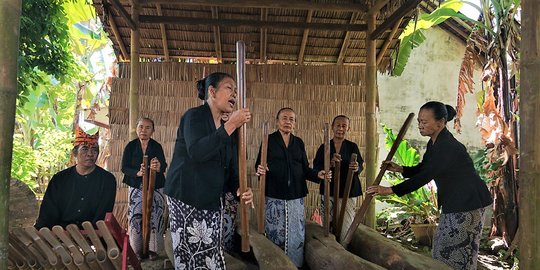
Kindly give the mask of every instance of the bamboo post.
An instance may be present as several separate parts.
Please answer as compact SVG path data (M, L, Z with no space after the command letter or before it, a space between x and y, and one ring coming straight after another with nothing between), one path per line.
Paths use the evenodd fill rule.
M350 191L352 187L352 179L354 175L353 169L349 167L344 190L343 194L342 203L340 206L339 219L338 217L337 224L336 239L339 239L341 237L341 233L344 219L344 214L345 216L347 202L350 194ZM357 155L358 154L355 153L351 154L350 162L356 162L357 160Z
M520 201L519 210L519 224L520 228L519 253L520 269L536 269L540 261L540 230L539 225L540 186L538 182L540 175L540 145L537 140L540 135L540 111L538 107L540 100L540 59L540 34L538 28L540 24L540 16L538 12L540 5L540 0L523 0L521 4L522 8L522 25L521 58L520 62L521 70L521 96L526 98L520 99L520 153L520 182L519 197Z
M0 158L0 218L0 250L0 258L6 258L8 257L9 237L9 185L11 177L11 168L13 141L13 134L15 123L16 100L18 92L17 89L17 62L18 58L21 6L21 0L5 0L0 2L0 34L3 38L0 39L0 122ZM0 269L7 269L7 260L0 259Z
M329 212L331 203L330 202L330 184L326 177L330 171L330 145L329 124L324 122L324 170L326 174L324 180L324 198L325 202L323 227L324 225L324 236L328 236L329 232L330 226L329 227L330 221Z
M363 202L361 206L357 211L351 226L348 230L344 240L343 241L344 246L347 247L351 240L355 230L362 221L365 215L368 210L368 208L372 201L373 195L366 194ZM405 121L398 134L385 160L386 161L391 161L393 157L405 135L414 117L415 113L410 113ZM385 173L388 166L384 164L379 172L379 173L372 183L371 185L378 185L382 179Z
M266 178L266 174L264 174L259 176L259 195L257 223L258 227L258 232L263 235L265 231L265 192ZM263 139L261 147L261 161L260 166L261 164L265 169L267 165L267 159L268 137L268 123L266 120L263 124Z
M141 192L142 196L142 217L141 221L143 246L142 249L142 258L148 258L148 248L147 241L149 244L149 234L148 213L147 205L148 203L148 197L149 175L148 170L149 166L148 155L143 155L143 161L144 173L142 177L142 188Z
M241 195L248 190L247 182L247 130L245 124L239 128L238 137L239 172L239 187ZM242 41L236 41L237 59L237 77L238 103L239 109L246 108L246 91L245 68L245 43ZM249 252L250 248L249 243L249 226L247 205L241 199L240 206L241 232L241 244L242 252Z
M334 173L332 178L333 180L333 187L334 185L333 196L334 204L332 217L333 231L336 237L337 239L338 237L338 231L341 231L339 230L337 222L339 214L339 210L338 209L340 200L339 196L340 186L340 177L341 163L341 159L338 160L340 161L336 162L335 161L334 169Z
M129 102L129 136L130 140L137 138L136 132L137 120L139 116L139 89L140 67L139 57L140 39L140 31L138 27L139 23L139 15L141 8L137 0L131 0L131 16L132 20L135 24L136 28L135 30L131 29L130 50L130 75Z

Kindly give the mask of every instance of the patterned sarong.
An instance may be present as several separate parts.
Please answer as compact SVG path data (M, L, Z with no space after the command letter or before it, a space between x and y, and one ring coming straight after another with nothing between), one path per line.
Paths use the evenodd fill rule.
M303 265L304 257L305 223L304 202L304 198L292 200L283 200L266 197L266 218L265 227L268 238L274 243L284 250L286 254L298 268Z
M168 201L170 212L170 224L171 236L173 244L173 251L175 263L175 269L179 270L188 269L225 269L225 261L223 249L223 209L213 211L209 210L198 210L194 207L174 198L168 197Z
M356 209L357 201L357 196L352 198L348 198L346 207L342 226L340 235L338 240L341 244L346 234L354 219ZM330 206L329 213L331 222L337 222L337 217L335 220L333 217L333 210L335 205L333 197L330 197ZM320 211L322 219L324 225L324 218L325 202L323 194L321 197L321 202ZM338 206L338 214L341 210L341 204L342 200L340 198Z
M437 260L441 261L455 269L466 270L475 270L477 267L477 261L480 237L484 218L485 208L480 208L472 211L455 213L441 214L439 225L435 234L433 242L432 257Z
M233 251L235 245L234 241L234 237L236 230L236 226L235 221L237 214L239 203L235 198L232 193L229 192L224 195L224 216L223 223L224 221L223 227L224 247L225 251L229 253Z
M130 244L136 254L141 255L142 251L142 193L141 189L129 187L128 193L129 195L128 218L128 229ZM149 251L157 253L164 248L164 240L163 236L166 226L164 223L165 199L162 189L159 189L154 191L153 201L150 222L151 231L149 245Z

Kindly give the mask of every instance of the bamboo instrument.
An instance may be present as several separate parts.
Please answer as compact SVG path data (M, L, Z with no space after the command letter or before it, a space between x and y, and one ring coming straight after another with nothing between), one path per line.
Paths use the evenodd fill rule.
M148 258L148 245L146 245L147 241L149 244L149 224L147 223L148 217L148 196L149 176L148 171L149 165L148 156L144 154L143 159L144 173L142 177L142 191L141 189L142 197L142 218L141 222L143 247L142 248L142 258Z
M343 192L343 196L339 214L337 221L336 239L340 239L344 218L344 216L346 211L346 207L352 185L352 179L354 174L353 169L349 167L345 184L345 188ZM355 153L351 154L350 162L356 162L357 160L357 155L358 154Z
M75 245L67 232L60 226L54 226L53 229L54 234L57 236L68 249L71 253L71 255L73 259L73 263L81 270L91 270L87 264L85 262L84 256L81 252L79 247Z
M94 229L94 228L90 222L87 221L82 223L82 225L90 239L91 242L95 249L96 258L98 263L103 270L114 270L115 268L107 256L107 253L98 235Z
M45 243L38 234L38 231L33 227L26 227L28 228L24 228L24 230L37 246L42 253L44 254L50 265L54 268L58 266L59 266L59 261L57 257L52 250L50 246Z
M21 228L14 228L10 234L11 242L14 248L22 255L23 255L26 262L32 269L37 268L44 267L50 267L48 262L43 255L38 252L33 246L32 240L29 239L24 233Z
M328 236L330 227L330 219L329 215L330 209L330 184L326 177L330 171L330 145L329 124L324 122L324 169L325 173L324 186L324 201L325 205L324 212L324 236Z
M266 174L264 174L259 176L259 192L258 213L258 217L257 221L258 227L258 232L264 235L265 231L265 192L266 178ZM265 169L267 166L267 159L268 137L268 123L266 120L263 124L263 139L261 147L261 156L260 163Z
M340 204L339 205L340 199L339 200L340 181L341 159L338 160L340 161L336 162L335 161L334 170L334 174L332 178L333 180L333 187L334 185L333 196L334 204L332 217L333 231L337 239L339 237L338 231L341 231L337 225L337 222L339 214L338 208Z
M96 255L84 237L80 232L78 227L74 224L69 224L66 228L68 232L80 248L84 256L86 264L91 268L89 269L100 269L100 267L97 261Z
M120 249L118 247L115 240L110 232L107 227L104 221L102 220L101 220L96 222L96 226L98 227L99 231L107 246L107 253L108 257L114 266L116 270L121 270L122 260Z
M355 230L358 226L363 220L374 195L366 194L365 198L361 206L357 211L351 226L348 230L344 240L343 239L343 244L346 248L351 241ZM393 157L405 135L412 121L415 114L414 113L410 113L401 128L385 160L386 161L391 161ZM371 185L379 185L381 180L385 173L388 166L385 162L383 165L377 176Z
M239 128L238 137L239 186L240 194L242 194L247 191L248 187L247 182L247 134L246 125L244 124ZM237 74L238 108L242 109L246 108L246 91L245 68L245 43L242 41L236 41L237 59L237 67L236 65ZM241 246L242 252L250 252L249 237L249 229L248 210L247 206L241 198L240 206L241 232Z
M9 258L17 268L22 269L29 267L32 267L28 261L28 258L24 252L25 251L20 251L13 242L11 235L10 234L10 239L8 247L8 256Z
M40 235L52 246L52 250L59 256L62 262L67 269L72 270L70 269L76 270L79 268L75 266L73 262L74 261L71 255L66 251L64 247L52 233L48 228L44 227L39 230Z

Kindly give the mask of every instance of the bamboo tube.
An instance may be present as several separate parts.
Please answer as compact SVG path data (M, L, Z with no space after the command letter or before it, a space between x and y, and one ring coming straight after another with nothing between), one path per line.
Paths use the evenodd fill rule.
M334 174L332 178L334 187L333 194L334 205L333 209L332 222L334 228L333 229L334 235L335 233L336 238L340 238L339 237L338 231L340 231L337 222L339 214L338 208L340 199L339 200L340 181L341 159L339 159L339 161L335 163L334 170ZM327 205L330 206L330 204ZM346 204L346 199L345 202Z
M30 237L40 250L42 252L43 252L47 259L49 263L52 267L56 267L59 266L59 262L57 257L52 250L50 246L45 243L38 234L38 231L33 227L26 227L28 228L24 228L24 230L27 234Z
M103 239L104 239L107 246L107 253L108 257L114 266L117 270L121 270L122 260L121 253L117 245L115 240L108 229L104 221L101 220L96 222L96 226L97 226Z
M87 221L82 223L82 225L89 237L95 249L96 258L98 263L103 270L114 270L115 268L107 256L107 253L98 235L94 229L93 225L89 222Z
M373 197L372 195L366 194L365 198L361 206L357 211L351 226L348 230L344 240L343 239L343 244L346 248L351 241L355 230L358 226L363 220L366 213ZM401 128L385 160L386 161L391 161L393 157L405 135L414 117L415 113L410 113ZM379 185L381 180L385 173L387 168L387 164L383 163L383 165L377 176L371 185Z
M147 189L145 192L146 198L142 198L146 200L146 208L145 210L146 216L143 216L144 220L143 221L146 225L145 235L143 235L144 240L143 245L143 250L149 251L149 244L151 236L151 222L152 208L154 193L155 182L156 176L156 170L150 169L148 184Z
M258 232L264 235L265 231L265 192L266 178L266 174L264 174L259 176L259 192L258 213L258 217L257 221L258 227ZM261 160L260 164L265 168L267 167L267 159L268 137L268 123L266 120L263 124L263 139L261 147Z
M352 185L352 179L354 174L353 169L349 167L347 176L345 184L345 188L343 193L342 204L340 207L339 217L337 221L336 239L339 239L341 235L342 225L343 227L344 216L346 211L346 207ZM356 162L357 160L357 155L358 154L355 153L351 154L350 162Z
M330 184L326 177L330 171L330 144L329 127L329 123L324 123L324 170L326 174L324 181L324 200L325 205L324 212L324 219L323 223L324 229L324 236L329 236L330 222L329 214L330 204Z
M13 249L18 252L19 255L22 255L22 258L27 265L32 268L37 267L38 267L38 262L34 255L30 252L27 248L13 233L9 233L9 242Z
M25 255L21 254L15 247L15 246L10 243L8 249L8 257L10 261L14 264L14 266L20 269L23 269L28 267L25 259Z
M72 259L73 257L73 262L77 268L81 269L82 270L91 270L87 264L86 265L84 257L81 252L79 247L75 245L67 232L60 226L54 226L53 231L55 234L63 243L68 249L71 253Z
M142 258L148 258L148 247L146 244L149 240L149 230L147 220L148 220L147 203L149 179L148 169L149 163L148 156L144 154L143 159L144 173L142 179L142 225L141 223L142 229L142 239L143 243L142 252Z
M238 105L240 109L246 108L246 91L245 68L245 43L242 41L236 41L237 59L237 67L236 65L237 75ZM247 143L247 134L246 125L244 124L239 128L238 139L239 170L239 183L240 195L247 191L248 187L247 178L247 157L246 153ZM249 225L247 205L241 199L240 206L241 232L241 246L242 252L250 252L249 237Z
M82 234L81 234L77 225L71 224L66 227L66 228L69 233L74 240L80 248L84 256L86 264L91 268L89 269L100 269L99 265L97 261L96 255Z
M72 269L77 270L78 268L74 265L73 260L73 259L70 254L66 251L62 245L58 240L51 232L48 228L44 227L42 228L41 228L39 232L42 237L52 246L52 250L59 256L62 262L66 268L71 270Z

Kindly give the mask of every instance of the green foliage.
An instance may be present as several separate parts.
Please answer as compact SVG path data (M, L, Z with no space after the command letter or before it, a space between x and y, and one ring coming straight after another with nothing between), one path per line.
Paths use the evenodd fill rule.
M436 194L433 186L427 187L431 184L428 185L406 195L399 197L394 194L389 196L377 196L377 200L393 205L391 207L384 209L379 214L379 218L384 218L387 220L398 220L410 218L414 218L416 222L422 223L426 221L433 222L438 218L439 213L436 202ZM403 166L414 166L418 164L420 160L419 152L409 144L407 140L402 140L394 156L393 161ZM406 180L399 173L387 172L384 179L394 186ZM386 135L385 140L385 145L387 149L391 148L396 138L391 129L383 124L383 130Z
M32 147L24 143L22 136L22 134L15 134L13 142L13 152L11 173L11 177L22 181L33 190L37 190L38 186L37 182L34 180L37 175L35 171L36 165L33 149Z
M483 181L488 184L494 181L498 176L499 171L502 167L504 163L504 159L499 159L494 162L490 162L488 159L488 155L489 155L491 151L494 151L494 149L481 149L474 153L471 157L473 161L475 169Z

